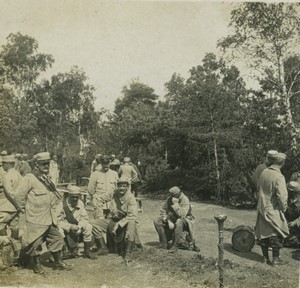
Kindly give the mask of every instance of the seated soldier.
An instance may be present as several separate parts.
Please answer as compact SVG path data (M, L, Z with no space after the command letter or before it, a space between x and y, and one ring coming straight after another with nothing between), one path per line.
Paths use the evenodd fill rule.
M92 226L89 222L88 215L83 203L80 199L81 192L79 186L70 186L66 189L68 190L67 197L64 197L63 201L59 203L57 208L59 212L58 217L58 226L64 231L65 237L65 241L66 245L69 250L72 257L78 257L78 247L79 239L80 235L83 235L84 247L84 257L88 258L93 260L97 258L90 250L92 238Z
M168 241L173 240L172 246L169 251L171 253L177 252L178 248L179 241L181 240L184 231L188 231L189 233L190 242L189 249L196 251L199 251L199 248L195 245L194 232L194 218L191 212L191 207L188 198L176 185L169 190L170 194L166 201L161 210L161 216L154 221L154 225L159 236L160 246L164 249L168 249Z
M288 224L290 235L285 239L284 244L286 246L293 246L298 247L300 243L300 183L299 183L295 181L292 181L288 183L287 187L290 195L289 196L290 200L288 204L288 207L284 214L288 223Z
M96 239L101 237L101 232L107 232L107 240L108 246L113 248L119 255L123 254L124 260L126 265L129 265L131 261L131 256L130 258L131 251L136 240L139 239L137 235L137 207L136 200L133 194L130 192L129 188L130 182L126 179L120 179L117 185L117 189L114 194L110 207L110 215L109 219L100 219L93 228L93 232L100 233L98 238L96 234Z

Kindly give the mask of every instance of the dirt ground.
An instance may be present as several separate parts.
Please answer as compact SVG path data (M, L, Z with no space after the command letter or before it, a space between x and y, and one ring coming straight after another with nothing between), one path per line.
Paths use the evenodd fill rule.
M196 219L196 231L195 235L197 244L201 249L200 253L182 250L175 254L171 254L166 251L157 248L158 238L152 222L159 214L159 210L164 202L160 200L143 199L144 214L139 214L140 230L145 249L132 252L133 263L131 267L125 267L121 257L114 254L100 257L93 261L82 258L66 260L66 262L74 264L72 271L61 271L53 270L51 264L47 262L48 253L43 254L43 262L46 272L46 276L35 275L31 270L19 270L15 266L0 272L0 287L82 287L121 288L156 288L207 287L219 287L217 262L218 254L218 227L213 215L220 214L226 214L224 238L224 257L225 261L224 280L224 287L254 287L258 288L275 287L299 287L299 271L300 249L282 249L281 257L289 261L289 265L274 267L261 263L262 258L259 246L254 246L251 252L238 252L233 249L231 243L232 231L239 225L253 226L255 222L255 211L230 209L209 204L192 202L193 212Z

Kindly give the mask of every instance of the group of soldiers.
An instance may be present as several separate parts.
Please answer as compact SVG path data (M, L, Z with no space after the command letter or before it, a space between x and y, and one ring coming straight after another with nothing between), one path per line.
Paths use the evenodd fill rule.
M70 183L64 190L57 187L59 171L55 173L55 178L50 173L51 160L56 162L47 151L36 154L26 174L21 175L16 168L17 158L15 154L6 155L2 153L0 165L0 237L9 237L21 240L22 244L19 260L20 267L28 267L30 263L35 274L45 274L39 256L44 252L43 243L51 254L51 260L55 269L66 270L71 270L72 266L64 261L64 257L79 258L79 242L83 241L84 248L83 257L94 260L111 252L122 256L126 265L131 266L131 252L134 247L143 248L139 230L137 202L135 195L138 190L134 184L139 182L140 176L138 169L131 161L129 157L124 157L123 163L113 157L105 155L97 155L93 161L87 189L88 195L88 204L82 201L83 188ZM161 210L159 218L154 221L155 228L158 233L161 248L168 249L172 253L176 252L181 244L185 244L187 249L198 251L194 237L194 219L188 197L176 186L169 189L169 196ZM24 221L19 221L20 216L24 215ZM86 210L89 203L91 209ZM19 238L19 230L23 232Z
M290 180L286 185L285 177L281 174L281 169L284 165L286 160L286 155L275 150L269 150L266 156L265 163L259 165L253 173L253 180L257 187L258 192L257 197L258 202L257 207L257 218L255 228L255 233L262 251L263 257L263 262L273 266L289 264L287 260L283 260L280 256L280 250L285 246L293 246L299 249L300 239L300 172L294 172ZM270 249L272 252L272 261L270 258L269 253Z

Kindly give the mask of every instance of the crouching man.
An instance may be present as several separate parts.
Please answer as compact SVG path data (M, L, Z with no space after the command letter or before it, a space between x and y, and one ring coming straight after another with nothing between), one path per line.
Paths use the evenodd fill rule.
M94 225L93 230L95 234L96 239L101 238L101 234L105 232L107 233L107 243L110 248L114 249L115 252L123 256L126 265L130 265L131 259L130 254L136 240L139 241L139 238L137 234L137 207L136 200L134 196L129 190L130 182L126 179L120 179L117 184L117 189L114 194L112 200L110 204L110 212L109 219L101 219Z
M63 230L65 237L65 242L70 253L70 256L75 258L79 256L78 253L78 247L80 235L83 235L84 249L84 257L94 260L97 258L90 250L92 238L92 226L89 222L88 215L83 203L80 199L81 193L79 186L69 186L67 189L67 196L63 200L58 206L59 215L58 216L58 226Z
M195 245L194 232L194 218L191 212L191 207L188 198L176 185L169 190L170 195L167 199L160 212L161 216L154 220L154 225L157 232L159 236L160 247L164 249L168 249L168 242L173 239L172 245L169 251L171 253L177 252L179 242L185 230L189 233L190 249L195 251L199 251L199 248Z

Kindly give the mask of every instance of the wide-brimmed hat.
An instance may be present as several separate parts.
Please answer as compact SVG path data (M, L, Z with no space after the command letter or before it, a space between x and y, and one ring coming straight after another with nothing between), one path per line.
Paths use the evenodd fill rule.
M50 153L48 152L40 152L42 153L37 153L36 156L37 156L37 160L38 162L43 161L47 162L48 160L50 163L51 158L50 157Z
M71 185L67 187L68 195L71 196L79 196L81 195L81 191L80 187L73 185Z
M300 183L299 183L295 181L290 181L287 185L287 189L291 191L296 193L300 193Z
M15 155L6 155L8 156L3 156L2 158L2 162L5 163L14 163L16 160Z

